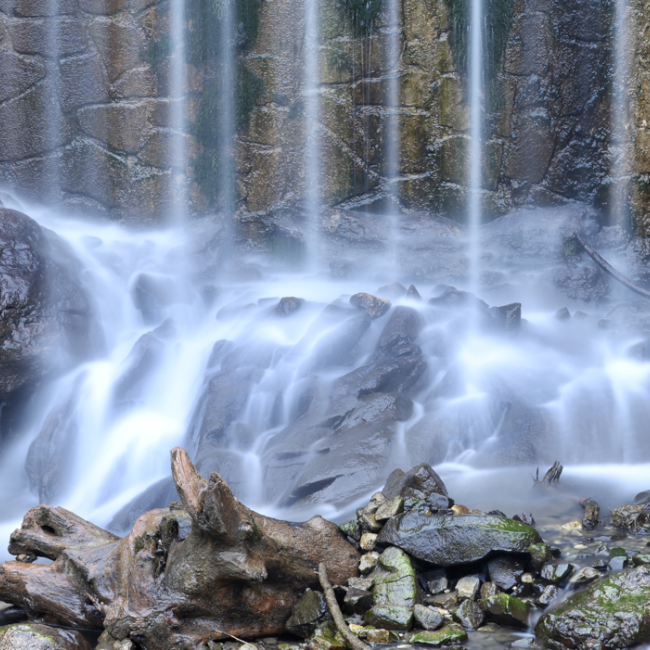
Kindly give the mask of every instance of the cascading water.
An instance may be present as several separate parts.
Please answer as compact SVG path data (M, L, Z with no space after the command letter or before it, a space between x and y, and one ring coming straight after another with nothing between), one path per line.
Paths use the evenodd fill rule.
M170 36L174 45L171 67L171 121L172 131L171 172L172 176L171 189L172 193L170 223L174 226L182 225L186 219L186 211L187 199L185 169L187 157L185 135L186 128L185 119L185 96L186 92L185 81L185 0L172 0L170 12Z
M321 196L320 105L320 48L319 25L319 0L305 0L304 81L303 79L306 136L305 159L305 192L306 206L309 223L308 228L307 255L308 265L313 268L317 268L319 261L319 244L318 237Z
M469 271L469 280L470 290L476 294L480 284L480 269L479 230L481 223L481 197L483 154L482 138L483 102L483 79L484 75L483 62L483 28L484 20L482 0L471 0L470 9L468 64L469 134L468 181Z
M610 200L611 212L610 219L611 223L620 226L627 231L630 227L629 219L630 207L630 180L631 176L629 151L630 141L629 129L630 111L629 77L630 73L629 66L630 48L628 23L630 10L627 0L616 0L614 16L613 55L612 111L611 128L611 154L612 158Z
M234 142L235 131L234 118L234 74L235 58L233 32L234 34L233 3L229 1L222 2L219 36L220 44L220 70L222 77L222 105L220 113L220 129L224 145L220 153L221 157L220 164L222 170L223 196L223 206L225 214L234 214L235 209Z

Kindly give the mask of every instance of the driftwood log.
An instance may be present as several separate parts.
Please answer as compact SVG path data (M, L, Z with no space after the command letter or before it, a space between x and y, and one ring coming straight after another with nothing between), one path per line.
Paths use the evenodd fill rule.
M129 638L146 650L191 649L225 635L249 637L282 633L294 603L306 588L319 587L318 566L323 562L334 583L345 584L348 578L358 575L359 553L341 536L336 525L317 516L303 524L283 522L260 515L243 506L216 472L207 481L199 474L182 448L172 450L172 474L182 502L168 508L150 511L139 518L128 536L121 539L61 508L42 505L29 510L21 527L11 535L9 550L14 555L45 557L54 561L48 565L11 561L0 565L0 599L24 608L32 619L76 627L106 630L118 640Z

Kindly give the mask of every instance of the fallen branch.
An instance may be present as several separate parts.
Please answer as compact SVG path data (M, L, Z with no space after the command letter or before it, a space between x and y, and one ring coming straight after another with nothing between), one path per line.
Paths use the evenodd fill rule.
M327 576L327 570L324 563L320 563L318 573L321 586L323 589L328 606L337 628L348 644L354 650L371 650L370 646L364 643L350 631L346 623L339 607L332 587Z
M644 289L640 287L623 275L608 263L605 259L577 234L574 236L578 242L597 265L619 282L634 292L647 298L650 298L650 291Z

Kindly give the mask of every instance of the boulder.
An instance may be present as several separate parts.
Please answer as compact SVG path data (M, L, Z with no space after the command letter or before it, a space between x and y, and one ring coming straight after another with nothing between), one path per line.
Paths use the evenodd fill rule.
M479 578L475 576L466 576L459 580L456 585L456 590L459 598L462 599L476 600L479 593L481 584Z
M371 575L372 581L373 607L365 613L365 621L370 625L390 630L408 630L413 624L413 609L418 597L418 591L417 578L409 557L400 549L392 547L387 549L381 554L377 568Z
M34 623L21 623L0 628L0 650L91 650L91 647L79 631L67 630Z
M465 600L461 604L455 611L452 617L465 628L470 629L476 629L482 625L486 615L476 602L469 600Z
M508 591L514 588L521 580L521 576L523 575L525 566L523 561L518 558L510 556L502 556L491 559L488 563L488 571L490 580L503 590Z
M411 469L407 474L399 469L394 470L388 478L382 492L387 499L392 499L398 496L408 499L414 499L424 501L436 509L446 508L453 504L449 497L446 487L438 475L428 464L424 463Z
M391 307L391 303L388 299L379 298L370 294L364 293L357 293L350 298L350 303L359 309L366 312L373 319L383 316Z
M480 607L486 614L489 619L501 625L519 628L527 628L529 624L529 617L531 612L531 608L530 604L508 594L500 593L493 596L483 599L479 603Z
M531 544L541 542L541 538L535 529L524 524L502 517L487 515L478 515L430 516L411 511L390 519L379 534L377 541L378 545L391 545L401 548L415 558L443 567L465 564L483 559L495 551L514 553L525 553Z
M416 622L425 630L434 630L439 628L443 623L442 615L436 610L421 604L416 604L413 611Z
M0 328L0 401L16 390L63 371L95 354L101 343L89 300L81 280L82 267L66 244L53 233L41 227L33 220L20 212L0 208Z
M650 642L650 573L646 567L640 566L629 572L612 574L601 579L543 614L535 628L535 633L544 646L557 650L569 648L618 648L629 647Z

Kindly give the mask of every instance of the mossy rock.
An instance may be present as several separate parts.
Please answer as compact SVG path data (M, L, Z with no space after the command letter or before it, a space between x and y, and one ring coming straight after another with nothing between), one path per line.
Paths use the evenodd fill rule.
M411 636L408 642L411 644L422 644L438 646L467 640L468 636L467 632L457 625L446 625L439 629L434 631L429 630L419 631Z
M441 567L466 564L483 559L495 551L518 553L526 553L531 544L542 543L541 538L535 529L525 524L502 517L487 515L476 515L432 516L415 512L408 512L389 520L378 536L377 543L381 545L392 545L400 548L416 558Z
M307 589L294 606L291 615L286 624L287 630L291 633L303 638L309 637L316 629L319 624L324 622L329 618L331 618L325 598L322 593Z
M79 632L71 630L62 630L39 624L29 623L21 623L0 628L0 650L91 650L90 645Z
M341 638L333 623L329 621L318 626L308 641L305 647L306 650L337 650L347 648L345 641Z
M535 633L545 646L557 650L591 647L622 648L650 642L650 573L644 565L630 571L606 576L573 596L542 616L535 628Z
M501 593L482 599L479 603L480 608L484 611L489 619L499 624L511 627L522 628L527 628L531 609L530 604L520 600L515 597L505 593Z

